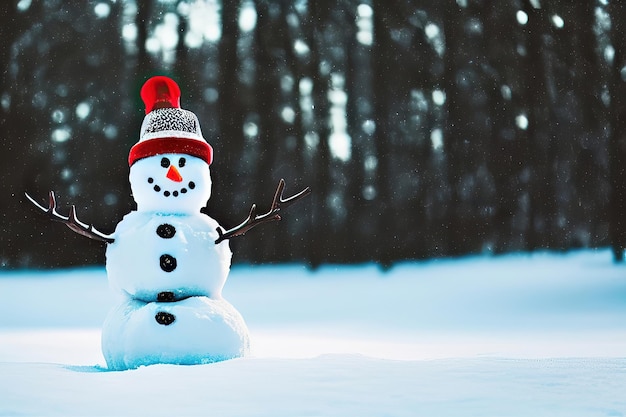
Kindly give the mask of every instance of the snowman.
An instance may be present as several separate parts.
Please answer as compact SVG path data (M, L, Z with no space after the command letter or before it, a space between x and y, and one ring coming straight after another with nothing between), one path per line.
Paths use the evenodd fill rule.
M171 78L159 76L147 80L141 90L141 97L146 107L146 114L141 128L139 141L130 150L128 161L130 169L129 181L137 209L124 216L112 234L105 234L78 220L74 205L67 217L57 213L54 193L50 191L48 208L43 207L27 194L29 200L54 220L61 221L74 231L88 237L106 242L106 271L110 285L118 296L118 301L106 318L102 331L102 350L109 369L122 370L153 364L202 364L245 356L250 350L249 332L242 316L221 294L229 272L232 254L227 239L242 235L256 225L280 219L279 211L309 193L308 188L287 199L283 198L284 181L280 180L270 211L258 216L254 204L247 219L236 227L225 232L215 220L202 211L211 195L210 167L213 157L213 149L203 137L195 114L180 107L180 88Z

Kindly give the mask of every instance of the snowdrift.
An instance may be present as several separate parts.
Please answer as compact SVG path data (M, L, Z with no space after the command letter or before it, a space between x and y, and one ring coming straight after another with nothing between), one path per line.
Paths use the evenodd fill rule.
M402 264L385 273L372 264L353 267L327 266L312 272L301 266L235 266L223 294L241 312L251 330L252 357L199 366L156 365L123 372L106 371L100 348L100 328L109 309L115 302L103 269L5 272L0 274L1 313L0 332L0 416L108 416L112 415L191 416L417 416L626 416L626 267L612 264L609 250L576 252L564 255L543 254L484 257Z

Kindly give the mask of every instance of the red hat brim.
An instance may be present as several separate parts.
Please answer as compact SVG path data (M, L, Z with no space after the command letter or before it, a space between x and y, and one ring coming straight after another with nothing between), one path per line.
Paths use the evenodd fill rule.
M139 142L132 147L130 151L128 161L130 166L140 159L157 155L173 153L174 154L184 154L197 157L203 160L209 165L213 162L213 149L209 144L203 141L192 139L172 137L162 137Z

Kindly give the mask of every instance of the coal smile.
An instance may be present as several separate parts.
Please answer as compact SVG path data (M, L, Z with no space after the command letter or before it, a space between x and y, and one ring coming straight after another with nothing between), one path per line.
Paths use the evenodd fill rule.
M147 181L150 184L154 184L153 190L158 193L162 192L165 197L171 197L169 196L177 197L182 194L186 194L189 190L193 190L196 186L196 185L193 181L189 181L186 187L183 187L178 190L165 190L159 185L154 183L155 181L153 177L149 177Z

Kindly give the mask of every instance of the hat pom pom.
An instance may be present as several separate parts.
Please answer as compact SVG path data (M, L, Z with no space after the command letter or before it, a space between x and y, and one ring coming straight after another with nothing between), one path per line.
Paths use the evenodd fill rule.
M165 108L180 108L180 99L181 93L178 84L170 78L165 76L154 76L145 82L140 92L141 97L145 105L145 113L147 114L156 109Z

